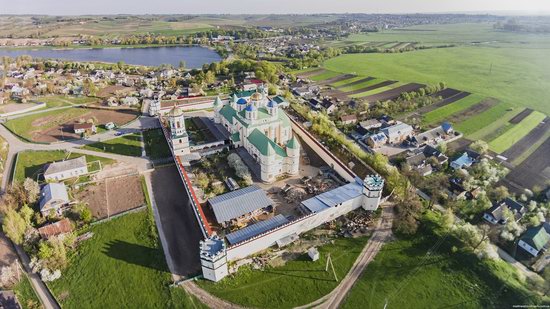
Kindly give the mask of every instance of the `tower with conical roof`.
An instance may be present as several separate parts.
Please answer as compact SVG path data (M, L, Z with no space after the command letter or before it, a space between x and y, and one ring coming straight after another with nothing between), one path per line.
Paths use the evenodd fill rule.
M174 153L174 155L185 155L190 153L189 137L186 131L185 125L185 121L182 109L175 105L170 111L167 116L170 127L171 138L171 142Z
M384 179L379 175L367 175L363 181L362 198L362 207L366 210L376 210L379 206L383 188L384 184Z
M301 146L294 134L293 137L288 141L286 145L286 149L287 157L285 158L287 167L287 173L292 174L290 175L295 175L299 173L300 159Z

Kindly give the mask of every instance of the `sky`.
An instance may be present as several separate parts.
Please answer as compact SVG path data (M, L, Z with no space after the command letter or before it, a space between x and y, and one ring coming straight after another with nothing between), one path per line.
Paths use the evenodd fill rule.
M492 12L521 11L521 13L550 13L550 0L278 0L274 1L270 0L91 0L0 0L0 14L39 14L62 15L107 14L232 14L279 14L294 13L298 14L311 13L424 13L447 12Z

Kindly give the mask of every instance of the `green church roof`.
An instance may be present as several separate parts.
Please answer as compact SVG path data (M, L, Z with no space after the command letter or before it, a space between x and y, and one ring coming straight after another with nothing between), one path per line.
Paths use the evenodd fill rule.
M235 109L228 105L224 105L220 110L220 114L228 121L231 123L233 123L233 119L236 115L237 113Z
M234 142L239 142L240 140L240 133L238 132L235 133L231 135L231 140Z
M258 130L259 129L254 129L247 138L249 142L253 145L259 150L262 155L267 156L274 150L277 155L281 157L287 157L286 151L269 138L263 133Z
M294 135L288 142L286 146L291 149L297 149L301 146Z
M249 97L253 94L256 93L256 90L252 90L248 91L244 91L233 94L235 95L239 98L244 97Z
M217 97L216 98L213 104L215 105L213 106L218 106L223 104L222 101L219 96Z

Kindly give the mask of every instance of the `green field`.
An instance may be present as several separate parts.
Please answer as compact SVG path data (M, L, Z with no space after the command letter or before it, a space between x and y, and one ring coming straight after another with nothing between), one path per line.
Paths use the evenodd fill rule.
M354 72L359 75L368 75L386 79L429 84L445 81L449 87L471 92L486 97L493 97L510 104L521 107L530 107L550 115L550 107L545 98L550 97L550 88L547 81L550 80L550 62L548 56L550 49L518 46L498 48L479 46L468 46L451 48L422 50L402 53L393 53L345 54L326 61L323 66L328 70L346 73Z
M513 108L508 104L504 103L500 103L481 113L470 118L458 124L455 124L455 129L467 136L473 139L482 139L482 137L496 129L503 124L507 123L515 115L520 112L521 108Z
M161 159L171 157L172 154L164 136L161 129L154 129L152 130L143 131L143 135L145 151L147 156L152 159Z
M396 83L395 83L388 86L385 86L374 89L356 94L350 95L350 97L355 98L360 98L376 94L393 89L402 85L402 83L398 83L400 82Z
M105 142L98 142L81 147L81 148L90 150L95 151L111 153L122 155L138 157L142 157L142 150L141 133L133 133L120 137L104 141Z
M40 301L35 292L26 274L22 272L20 282L16 284L13 288L13 290L16 295L18 301L21 305L23 309L28 309L39 308L41 305Z
M325 71L320 74L311 76L310 75L309 79L319 82L322 81L341 75L341 73L329 71Z
M340 91L345 92L355 91L360 89L378 84L384 81L383 79L374 78L374 79L363 82L358 84L350 85L345 85L341 87L338 88ZM362 77L365 78L367 77Z
M479 260L476 255L458 250L453 253L453 246L461 247L452 237L437 236L427 231L420 231L415 236L407 239L401 238L384 246L362 275L347 297L342 308L384 308L387 301L387 308L507 308L511 304L529 304L535 300L523 286L515 269L504 261L496 260Z
M64 159L70 159L82 156L83 155L75 152L70 154L64 151L58 150L54 151L27 151L19 152L17 156L13 181L22 181L28 177L36 180L37 176L41 173L43 168L46 163L50 163L54 161L60 161ZM99 160L103 166L114 163L116 161L106 158L88 155L85 155L88 163L94 162ZM89 167L90 172L94 170L95 166Z
M217 283L204 281L199 281L199 285L210 293L234 303L248 307L267 308L289 308L309 303L318 299L335 288L338 284L334 279L332 272L325 272L327 254L330 253L339 280L341 280L350 269L366 242L368 238L344 239L336 239L334 244L319 247L320 259L314 262L305 254L301 255L297 260L287 262L284 266L264 269L264 271L241 268L236 275L231 276Z
M153 218L149 210L125 215L107 222L92 226L89 231L93 232L93 237L79 245L77 253L70 258L70 265L64 272L61 278L49 284L51 289L63 308L206 308L200 302L186 294L182 288L170 288L171 277L166 264L164 255L157 236Z
M7 121L4 125L13 133L29 141L33 140L31 132L36 131L47 130L68 122L73 119L85 114L89 112L89 110L81 108L66 108L68 109L63 109L43 112L22 117ZM40 121L37 124L36 120L41 119L52 119L48 121Z
M427 113L423 115L423 122L427 124L432 124L443 121L448 117L456 113L464 110L474 105L479 103L483 98L481 95L472 94L471 95L447 105L441 107Z
M348 84L351 83L355 82L364 78L363 76L355 76L357 77L353 77L343 80L330 84L333 87L340 87Z
M502 153L516 143L538 125L546 116L539 112L535 111L525 118L519 123L513 126L505 132L496 138L489 142L490 149L498 153Z
M53 96L40 96L32 99L37 102L42 102L46 103L46 108L51 108L64 106L68 106L76 104L84 104L97 102L99 100L96 98L83 96L81 97L74 97L59 95Z

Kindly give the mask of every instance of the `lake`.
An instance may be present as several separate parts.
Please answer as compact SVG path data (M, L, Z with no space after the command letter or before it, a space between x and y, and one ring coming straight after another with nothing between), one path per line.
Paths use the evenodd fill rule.
M115 63L122 61L128 64L151 66L158 66L162 64L170 64L177 68L181 60L185 61L187 68L201 68L203 64L217 62L222 59L215 51L207 48L196 46L179 46L177 47L159 47L137 48L109 48L87 49L69 49L65 50L57 49L16 49L10 50L0 48L0 56L16 57L22 55L28 55L34 58L47 58L77 61L90 61Z

